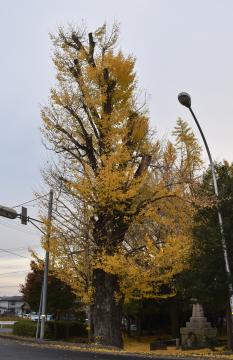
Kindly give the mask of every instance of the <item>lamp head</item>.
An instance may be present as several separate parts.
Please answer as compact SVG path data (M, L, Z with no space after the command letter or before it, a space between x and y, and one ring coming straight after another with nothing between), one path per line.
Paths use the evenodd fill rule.
M15 209L0 205L0 216L5 217L10 219L14 219L17 218L18 215Z
M191 108L191 97L188 93L184 92L182 92L178 94L178 99L180 103L184 106L188 108Z

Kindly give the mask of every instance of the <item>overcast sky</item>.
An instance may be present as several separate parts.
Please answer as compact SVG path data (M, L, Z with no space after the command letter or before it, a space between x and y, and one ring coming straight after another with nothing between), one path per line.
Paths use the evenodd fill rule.
M39 131L40 121L40 104L46 103L51 85L54 83L54 72L51 60L52 48L48 33L55 32L58 26L70 23L81 25L84 20L89 31L93 31L105 21L110 25L116 20L121 26L120 46L124 52L134 54L138 60L136 66L140 87L147 92L151 124L155 128L159 137L168 136L172 130L178 117L186 119L196 130L188 111L177 102L177 94L181 91L188 91L192 95L193 107L206 135L214 159L220 161L224 158L232 162L233 122L233 52L232 48L233 28L233 0L225 0L91 0L87 1L75 0L41 0L37 1L23 0L0 1L0 47L1 51L0 70L0 112L1 120L0 143L1 147L0 166L1 170L0 183L0 204L14 206L33 198L33 190L39 189L42 184L40 170L47 159L51 156L43 148ZM38 248L40 236L37 230L28 225L23 227L18 220L11 221L0 218L0 295L13 295L18 293L18 284L23 282L29 267L28 247ZM36 216L36 208L29 206L29 215ZM19 255L10 255L1 250L9 250Z

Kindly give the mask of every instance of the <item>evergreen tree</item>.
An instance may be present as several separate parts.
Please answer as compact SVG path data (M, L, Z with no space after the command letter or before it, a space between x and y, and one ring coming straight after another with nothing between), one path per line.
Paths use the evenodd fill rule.
M212 180L212 176L209 169L203 176L203 180L198 190L201 196L208 196L212 205L200 207L196 215L196 223L194 227L194 246L190 269L180 277L180 289L186 297L197 297L202 303L206 304L207 308L216 310L226 308L229 300L228 285L228 280L226 277L225 266L221 241L221 237L218 220L217 207L218 207L223 217L224 234L226 239L227 249L231 271L233 271L233 249L232 247L233 239L233 165L226 162L215 164L219 193L219 199L214 196L214 192ZM192 287L189 286L192 282ZM233 278L229 280L233 281Z

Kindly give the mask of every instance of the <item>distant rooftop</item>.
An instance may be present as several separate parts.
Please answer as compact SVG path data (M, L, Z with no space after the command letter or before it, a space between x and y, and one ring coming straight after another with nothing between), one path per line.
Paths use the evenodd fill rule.
M1 300L6 301L23 301L23 296L2 296L1 298L0 296L0 301L3 301Z

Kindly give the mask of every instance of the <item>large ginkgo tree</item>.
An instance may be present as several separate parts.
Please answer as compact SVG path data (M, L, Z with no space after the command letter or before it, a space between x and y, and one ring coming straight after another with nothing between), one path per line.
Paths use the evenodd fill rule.
M115 24L109 33L105 24L93 33L71 28L66 31L60 28L56 35L51 36L55 48L53 60L57 74L57 86L51 90L50 103L42 109L43 133L46 146L56 153L56 162L44 171L44 177L47 183L54 188L56 199L53 220L53 233L51 239L50 250L53 255L53 264L60 276L70 284L89 307L93 324L95 342L122 347L121 323L123 302L129 299L144 296L157 296L163 284L171 284L172 278L186 266L192 242L190 234L194 209L192 205L192 189L195 185L195 173L201 166L200 149L192 133L185 122L179 120L175 130L176 142L161 142L153 139L153 135L149 128L147 111L140 101L135 70L135 59L132 55L126 56L117 48L118 28ZM172 287L167 285L166 290L172 294Z

